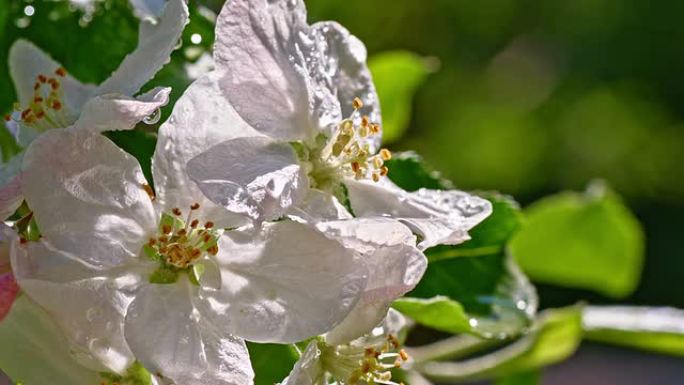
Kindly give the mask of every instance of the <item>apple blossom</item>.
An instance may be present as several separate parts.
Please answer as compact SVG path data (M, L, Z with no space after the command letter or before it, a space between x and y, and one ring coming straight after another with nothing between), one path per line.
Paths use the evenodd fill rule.
M121 374L137 359L150 371L179 384L250 384L253 375L243 338L259 342L293 342L326 332L341 322L357 302L366 281L366 269L355 253L311 226L292 221L269 223L260 228L240 225L229 212L202 207L202 195L186 185L187 180L173 152L202 148L192 139L193 132L163 128L156 153L154 177L156 194L145 180L137 161L100 134L78 129L53 130L38 137L26 151L23 172L23 191L42 235L41 241L13 245L12 264L21 289L50 313L66 333L79 362L95 369L102 368Z
M4 117L5 125L14 135L19 145L24 148L38 135L46 130L72 126L97 132L130 129L167 103L170 89L161 87L155 88L137 97L133 97L168 61L188 20L188 10L184 0L170 0L165 6L158 21L141 20L138 47L126 57L110 77L98 86L82 83L67 73L66 69L33 44L23 39L16 40L9 51L9 69L18 97L13 112ZM20 177L17 172L21 163L21 153L2 168L0 179L0 212L3 220L21 204Z
M308 25L303 0L234 0L226 3L217 20L215 56L216 72L211 76L217 84L205 85L221 90L215 94L232 107L221 120L227 129L237 126L235 137L218 144L189 161L188 172L209 199L230 211L244 215L258 222L280 218L321 192L327 196L328 208L318 206L327 213L334 201L346 203L356 217L390 216L402 222L421 237L420 247L424 249L439 244L458 244L468 239L467 231L488 216L492 209L488 201L460 191L422 190L408 193L392 183L387 177L389 170L385 163L392 156L390 151L380 148L381 133L379 101L366 63L366 49L360 41L337 23L325 22ZM198 104L189 114L199 117L207 110ZM235 111L252 129L243 129L244 123L236 123ZM308 212L313 217L321 216L320 212Z

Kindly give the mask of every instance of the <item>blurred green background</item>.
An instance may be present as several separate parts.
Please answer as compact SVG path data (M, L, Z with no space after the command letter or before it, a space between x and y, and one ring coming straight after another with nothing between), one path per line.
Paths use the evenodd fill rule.
M548 1L524 0L400 0L348 1L308 0L310 20L337 20L366 43L371 56L389 50L406 49L428 59L428 67L433 69L415 95L410 123L404 135L390 146L394 149L414 149L462 189L491 189L510 194L525 205L545 195L566 189L581 190L594 178L603 178L622 196L644 224L647 240L647 256L640 286L626 302L684 307L684 248L680 240L684 230L684 50L679 43L684 37L684 3L673 1L601 0ZM611 302L595 294L541 285L540 294L543 307L566 305L582 298L598 302Z

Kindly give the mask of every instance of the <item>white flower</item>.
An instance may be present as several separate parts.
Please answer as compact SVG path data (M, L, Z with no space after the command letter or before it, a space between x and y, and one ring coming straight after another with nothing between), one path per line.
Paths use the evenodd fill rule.
M195 151L202 151L206 137L189 125L184 132L171 124L162 127L154 162L154 178L157 196L147 184L136 160L99 134L77 129L53 130L33 141L24 158L23 189L43 237L40 241L14 247L11 263L21 288L52 315L66 333L80 362L97 369L100 362L109 370L120 373L136 359L153 373L158 373L177 384L234 385L251 384L253 375L243 338L259 342L294 342L325 332L339 323L355 305L366 280L365 267L353 252L311 227L290 220L267 224L258 230L248 227L232 230L226 229L238 225L231 214L220 208L203 205L202 195L187 181L182 162ZM178 103L172 121L181 121L187 102Z
M302 0L232 0L225 5L217 20L215 55L216 72L210 76L216 84L205 83L221 101L221 105L231 105L234 109L228 109L212 123L235 129L234 137L215 146L190 161L187 171L210 200L236 213L240 213L260 222L281 217L298 208L313 218L343 217L346 210L339 210L339 202L348 202L356 217L389 216L399 220L423 238L419 246L424 249L439 244L458 244L468 239L467 231L491 213L491 203L460 191L423 190L416 192L405 192L385 177L390 170L383 164L392 156L388 150L379 148L381 134L379 102L366 64L366 50L362 43L341 26L331 21L307 25L305 8ZM199 117L207 113L207 106L196 105L192 115ZM311 193L324 193L325 199L312 198Z
M48 129L74 127L98 132L131 129L140 121L153 114L168 101L170 88L156 88L137 97L132 96L167 63L188 20L188 10L184 0L170 0L163 9L163 13L157 22L146 20L141 22L137 49L127 56L109 78L98 86L82 83L68 74L64 68L36 46L26 40L20 39L14 43L9 52L9 69L18 97L13 112L5 117L5 125L15 136L19 145L25 147L38 135ZM16 209L22 200L17 173L21 160L21 154L3 167L0 177L0 218L4 219Z
M311 342L287 378L283 381L282 385L326 385L331 384L366 385L377 384L398 385L392 379L391 369L398 368L409 359L407 353L401 348L399 334L406 324L405 318L398 312L390 310L382 323L366 333L363 337L350 341L335 343L319 339Z

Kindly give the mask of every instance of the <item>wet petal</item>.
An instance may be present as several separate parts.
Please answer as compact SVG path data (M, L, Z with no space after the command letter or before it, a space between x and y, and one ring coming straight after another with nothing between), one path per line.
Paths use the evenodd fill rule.
M242 117L259 131L271 137L287 140L301 140L314 138L316 128L310 118L314 94L309 82L309 76L301 50L301 33L308 29L304 4L301 0L290 1L244 0L233 0L226 3L217 20L215 58L217 67L225 69L227 76L220 82L226 96Z
M321 353L317 345L317 341L311 341L301 356L288 376L280 385L320 385L325 373L320 362L320 357Z
M129 0L131 5L133 6L134 12L137 17L141 19L151 19L156 20L160 15L161 17L165 5L167 1L165 0Z
M117 273L113 270L105 276L98 270L44 242L31 242L23 245L15 241L12 245L12 266L21 289L51 315L68 338L75 358L82 364L94 370L104 370L122 373L135 360L123 337L123 317L132 298L131 294L139 285L140 275L129 273Z
M18 101L23 107L33 100L34 94L34 86L38 75L54 76L56 70L61 69L61 65L55 61L43 51L32 43L23 39L18 39L12 46L9 53L9 62L10 74L14 82L16 91L18 96ZM64 101L70 110L76 112L80 111L82 106L89 97L94 93L95 86L83 84L68 74L60 81L64 96Z
M249 137L260 135L243 121L224 97L218 87L217 80L223 75L213 71L192 83L174 106L171 116L160 128L152 167L158 203L163 207L164 211L169 212L176 207L184 209L195 203L200 203L198 218L213 221L220 227L238 227L246 219L241 215L233 214L205 198L203 193L188 177L186 167L188 161L213 146L227 140L245 136Z
M168 103L168 99L171 89L167 88L158 87L136 98L131 97L119 94L108 94L95 97L89 100L84 106L80 117L73 126L79 129L83 129L95 132L126 130L133 129L135 125L151 115L159 113L159 109Z
M381 117L379 100L366 62L367 58L367 52L364 44L341 25L334 22L319 22L311 26L309 33L312 43L304 53L312 81L319 89L325 89L329 95L334 95L341 110L342 116L350 116L354 111L352 103L357 96L364 104L359 110L360 115L367 115L371 122L381 124ZM375 150L379 146L380 138L378 134Z
M51 317L26 296L22 295L16 301L11 312L0 325L0 340L6 348L0 349L0 368L14 379L19 379L26 384L44 384L47 378L50 385L92 385L100 383L101 377L99 372L87 369L72 359L69 350L69 345ZM2 374L0 374L0 383L4 384Z
M216 259L221 269L221 287L217 289L205 288L202 293L206 306L212 309L204 314L217 314L225 325L231 329L235 335L257 342L273 342L286 343L298 341L323 333L338 324L348 313L355 304L366 282L366 269L357 256L338 242L327 238L318 231L306 225L288 221L273 223L265 223L259 233L255 234L247 230L226 232L221 239Z
M175 284L163 285L152 284L144 287L130 306L126 319L126 338L137 358L147 369L179 384L228 385L245 385L252 384L254 375L245 342L226 333L224 325L214 325L196 309L191 300L197 293L197 288L191 285L185 278Z
M136 258L149 233L156 230L156 219L150 198L145 191L145 179L136 160L102 135L79 130L62 129L48 131L35 140L25 154L22 187L26 201L32 209L43 236L59 249L73 254L94 265L104 268L119 265L132 258Z
M293 206L299 203L305 197L309 183L304 170L300 167L296 154L289 144L274 141L264 137L234 139L220 143L194 158L188 164L188 173L191 179L195 181L207 198L231 212L245 215L259 222L280 218Z
M314 223L325 220L351 219L353 217L334 195L317 189L309 189L305 198L297 207L293 208L289 215L299 218L307 222Z
M189 18L188 9L185 0L169 0L166 4L163 13L156 22L147 19L141 21L137 48L123 60L117 70L97 88L96 94L101 95L113 93L128 95L134 95L146 83L166 64L170 61L170 55L176 47Z
M326 336L326 341L330 344L341 344L346 343L367 333L383 320L392 302L414 288L422 277L427 267L427 260L423 253L416 247L416 238L409 229L398 221L387 218L362 218L351 220L319 223L317 227L327 235L339 240L347 247L361 252L369 275L368 282L360 300L345 320Z
M422 189L416 192L406 192L395 185L385 178L379 183L347 180L345 183L348 189L351 204L355 214L360 217L379 216L390 216L401 221L424 239L419 246L424 249L440 244L452 245L461 243L469 239L468 231L491 214L492 210L491 202L461 191L453 190L446 191Z

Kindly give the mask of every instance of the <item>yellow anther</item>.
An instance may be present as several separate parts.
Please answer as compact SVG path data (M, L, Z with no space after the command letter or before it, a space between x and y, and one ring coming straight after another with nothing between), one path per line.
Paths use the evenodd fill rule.
M380 175L383 176L387 176L389 172L389 168L385 166L383 166L380 170Z
M357 110L363 107L363 103L360 98L356 97L354 99L352 104L354 109Z
M372 176L372 180L377 183L378 182L380 181L380 175L377 173L373 173Z
M381 149L380 151L380 155L384 161L387 161L392 159L392 154L390 150L386 149Z
M383 167L384 162L382 158L380 157L374 157L373 160L373 164L376 169L381 169L379 168Z

